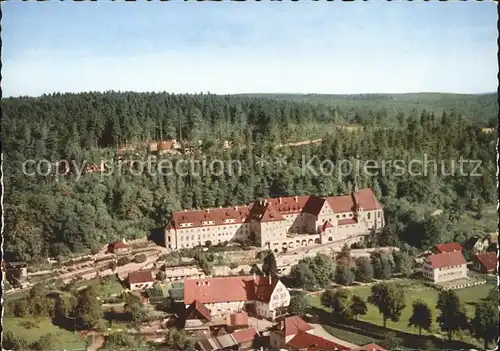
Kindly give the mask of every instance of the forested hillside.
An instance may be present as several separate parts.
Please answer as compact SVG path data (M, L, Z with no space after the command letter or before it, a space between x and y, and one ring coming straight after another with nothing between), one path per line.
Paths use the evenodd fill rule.
M5 253L8 259L35 260L50 256L63 256L95 249L101 244L121 238L131 238L147 235L150 230L164 226L173 210L243 204L267 196L310 194L333 195L350 191L354 175L317 175L302 171L303 159L317 158L312 164L317 167L324 160L337 161L354 158L366 160L406 160L427 158L445 162L448 173L452 161L461 158L482 161L478 177L436 174L420 175L399 175L392 171L381 171L374 175L361 171L356 180L359 187L372 187L386 207L388 228L384 234L388 240L404 242L420 249L441 241L470 234L448 230L466 210L480 212L485 205L496 203L495 156L496 131L484 134L466 115L468 111L452 110L437 114L429 103L422 109L392 113L376 104L369 108L354 99L349 105L322 103L258 97L233 96L150 94L108 92L43 96L39 98L2 99L2 133L4 156ZM195 174L159 176L146 172L140 177L129 172L107 176L97 173L88 174L79 179L73 174L58 178L47 176L28 177L22 173L22 163L28 159L69 160L92 163L112 156L118 147L167 138L174 138L193 145L192 141L202 140L203 144L190 155L167 155L174 163L186 158L202 159L239 160L243 166L239 174ZM303 140L323 135L328 131L322 144L276 149L275 145L291 140ZM263 167L256 157L286 157L286 164ZM483 112L486 121L496 117L488 103ZM235 146L229 150L220 147L220 140L232 140ZM344 129L335 127L354 123L363 127L357 130ZM431 217L430 213L436 209L444 209L443 215ZM132 157L146 156L145 149ZM474 166L469 164L463 168L470 172Z
M358 112L368 117L368 110L377 110L388 117L385 121L385 123L395 122L398 112L409 114L417 110L427 109L429 111L433 111L436 115L440 115L445 111L451 112L452 110L463 115L468 120L479 126L493 126L498 114L497 93L477 94L426 93L408 93L406 94L368 94L346 95L311 94L267 94L241 95L244 96L253 96L266 97L281 100L315 103L331 105L355 115Z

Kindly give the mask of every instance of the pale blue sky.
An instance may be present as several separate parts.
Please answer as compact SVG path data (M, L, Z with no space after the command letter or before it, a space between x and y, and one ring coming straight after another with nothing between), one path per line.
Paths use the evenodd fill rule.
M146 91L234 93L267 92L312 93L392 93L429 91L475 93L495 91L497 87L497 12L494 2L355 2L351 3L302 1L296 2L168 2L132 3L99 1L94 3L57 2L31 3L13 1L3 4L3 49L2 86L4 96L39 95L43 93L116 90Z

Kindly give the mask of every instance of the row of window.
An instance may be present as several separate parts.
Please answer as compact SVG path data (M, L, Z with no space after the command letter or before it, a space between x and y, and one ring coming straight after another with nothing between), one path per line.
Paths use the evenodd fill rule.
M197 239L195 239L195 235L179 236L179 241L190 241L214 238L217 236L220 237L232 237L236 236L243 237L246 235L244 234L249 234L250 231L245 230L243 233L237 233L239 234L229 232L217 233L217 235L214 233L208 234L210 233L200 235L200 234L197 235ZM168 239L169 239L170 242L170 236Z

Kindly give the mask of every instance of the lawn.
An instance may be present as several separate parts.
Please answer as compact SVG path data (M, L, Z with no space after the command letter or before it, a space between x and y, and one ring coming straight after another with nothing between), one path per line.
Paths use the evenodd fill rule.
M93 284L97 284L100 288L100 294L101 298L109 297L110 296L120 294L124 289L122 284L116 276L108 276L104 277L98 277L90 279L91 280L80 281L77 283L77 287L85 286L89 286Z
M53 325L50 319L45 317L29 317L23 318L4 316L3 319L3 331L11 331L17 338L26 340L30 344L39 340L42 335L49 334L54 334L58 341L58 347L61 351L62 349L71 350L86 350L87 340L72 332Z
M444 337L445 335L441 333L435 321L438 314L435 307L437 301L438 291L430 287L426 287L419 280L405 280L404 283L406 291L406 306L401 315L399 322L393 322L389 320L387 323L388 328L414 334L418 334L418 329L406 326L412 313L412 305L413 301L420 299L426 302L433 312L433 326L432 333L437 334ZM475 303L486 297L490 289L496 285L492 284L485 284L463 289L456 290L458 295L465 305L469 316L473 316ZM360 316L358 320L381 326L383 325L383 321L377 308L372 305L368 304L368 313L364 316ZM358 295L366 300L370 293L371 286L357 286L350 289L353 293ZM320 299L320 295L316 295L309 298L309 302L310 306L328 310L321 306ZM477 343L477 340L472 340L470 336L465 333L460 337L456 337L464 341ZM341 335L332 334L341 338Z

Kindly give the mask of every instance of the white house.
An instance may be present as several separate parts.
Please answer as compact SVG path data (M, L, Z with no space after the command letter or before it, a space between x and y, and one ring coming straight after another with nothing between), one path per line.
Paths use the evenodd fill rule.
M450 252L445 252L427 256L424 261L422 268L424 277L437 283L451 281L466 278L467 276L467 263L461 251L454 251Z
M143 270L145 271L137 271L129 273L127 278L127 282L130 290L139 290L146 289L152 287L154 283L154 279L151 271L147 270Z

